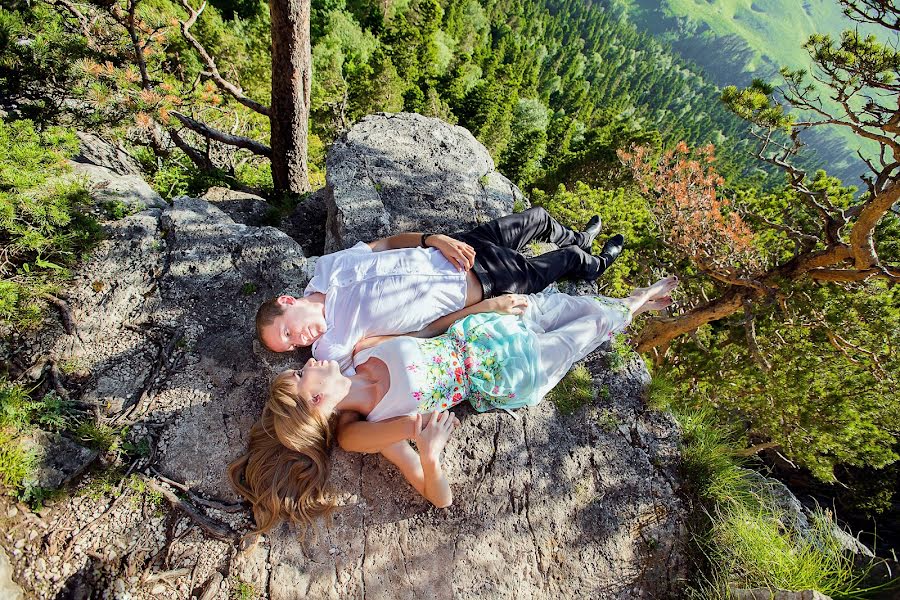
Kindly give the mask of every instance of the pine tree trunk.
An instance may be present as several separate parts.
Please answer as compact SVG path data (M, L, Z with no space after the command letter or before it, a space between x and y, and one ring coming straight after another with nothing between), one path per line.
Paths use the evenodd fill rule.
M307 144L311 73L310 20L310 0L270 0L272 51L272 93L270 115L272 159L272 171L275 191L301 193L310 191L308 175Z

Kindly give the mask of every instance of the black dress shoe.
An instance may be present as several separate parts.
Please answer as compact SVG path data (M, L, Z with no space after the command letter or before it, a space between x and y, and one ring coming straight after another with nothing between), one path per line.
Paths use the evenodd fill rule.
M599 258L605 263L604 271L610 267L611 265L621 253L624 247L624 236L620 234L616 234L608 239L604 244L599 256Z
M580 232L581 239L583 240L577 245L587 252L591 252L592 243L593 241L601 231L602 224L600 216L594 215L588 222L584 231Z

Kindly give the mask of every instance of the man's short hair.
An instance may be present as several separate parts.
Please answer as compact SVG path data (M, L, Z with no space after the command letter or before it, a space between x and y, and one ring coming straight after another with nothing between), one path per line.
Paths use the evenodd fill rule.
M257 338L263 346L270 350L263 340L262 333L264 328L272 325L275 319L283 314L284 308L278 301L278 297L274 297L261 304L257 311L255 321Z

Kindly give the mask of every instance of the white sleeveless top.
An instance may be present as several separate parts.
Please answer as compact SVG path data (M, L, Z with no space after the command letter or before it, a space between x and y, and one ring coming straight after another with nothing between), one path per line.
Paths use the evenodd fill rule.
M404 367L421 361L422 352L416 338L406 337L396 337L368 349L358 352L353 360L355 367L365 362L372 356L384 362L390 374L390 386L387 392L365 419L373 422L381 421L395 417L413 415L418 412L418 402L413 395L413 373Z

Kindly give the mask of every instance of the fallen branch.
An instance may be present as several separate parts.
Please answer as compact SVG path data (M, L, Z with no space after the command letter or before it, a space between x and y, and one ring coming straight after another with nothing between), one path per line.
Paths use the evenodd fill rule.
M42 297L52 304L59 312L64 330L67 335L72 335L75 331L75 324L73 319L67 302L51 294L47 293Z
M233 503L226 503L216 500L206 499L193 492L189 486L168 478L162 475L157 471L151 467L150 470L157 479L187 494L193 502L207 507L229 513L235 513L244 510L244 506L241 502Z
M177 111L170 111L169 114L179 120L184 127L206 138L226 144L251 151L255 154L271 158L272 152L270 147L246 137L233 135L213 128L206 124L185 115Z
M222 582L224 578L222 574L215 570L210 578L205 588L200 600L213 600L218 593Z
M775 448L780 446L780 444L776 442L764 442L766 443L757 444L745 449L733 451L732 454L737 457L748 457L753 456L764 450Z
M219 540L234 542L239 538L238 534L226 525L218 523L200 512L191 505L178 497L175 493L148 477L142 477L148 487L154 491L159 493L176 509L181 511L187 516L204 531L212 537Z
M151 583L157 581L167 581L185 576L191 573L191 568L181 568L172 570L148 575L143 579L144 583Z

